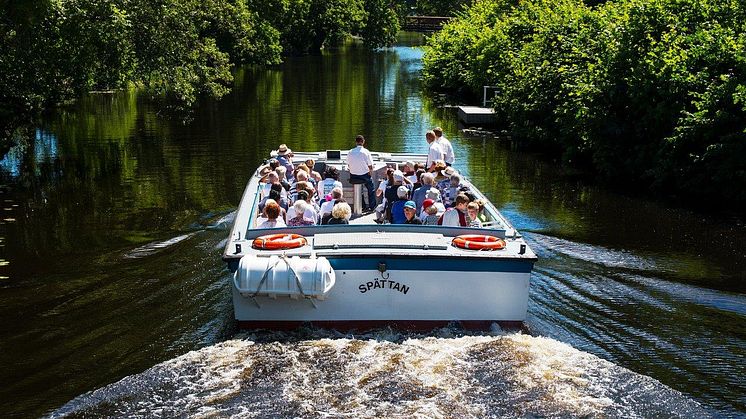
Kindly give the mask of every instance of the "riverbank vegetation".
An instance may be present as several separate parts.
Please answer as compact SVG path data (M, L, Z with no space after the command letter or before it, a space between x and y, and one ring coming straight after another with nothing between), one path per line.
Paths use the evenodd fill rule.
M199 96L219 98L228 92L232 78L231 67L235 64L275 64L281 62L283 55L315 52L350 35L359 35L370 48L392 44L399 27L397 13L383 0L74 0L13 1L0 1L0 95L0 129L7 135L19 118L79 97L88 91L104 91L141 86L158 98L178 107L190 107Z
M607 181L649 188L657 193L679 196L682 200L703 200L713 207L746 207L746 6L743 2L711 0L612 0L591 7L578 0L481 0L471 6L430 39L424 59L424 81L431 88L481 99L482 85L495 86L494 109L510 133L525 144L563 156L564 161L587 167Z

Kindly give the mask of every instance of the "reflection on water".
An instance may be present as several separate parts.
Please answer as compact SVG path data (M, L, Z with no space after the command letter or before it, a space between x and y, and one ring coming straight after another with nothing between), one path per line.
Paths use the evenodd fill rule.
M653 415L663 412L684 415L696 399L711 414L734 414L746 411L745 357L746 353L746 232L741 220L724 220L608 192L564 175L561 169L531 155L513 152L491 139L461 136L453 111L436 107L420 93L420 37L414 36L407 45L375 52L352 46L318 55L291 59L277 68L239 68L234 92L220 102L204 101L189 123L162 118L148 100L134 92L91 96L46 118L0 162L0 368L5 415L26 417L42 414L89 390L101 389L68 405L65 411L137 414L139 407L127 403L124 385L105 386L127 376L134 385L163 397L143 405L166 412L183 402L195 414L212 409L227 412L258 395L234 395L236 379L261 384L267 392L284 390L301 376L268 357L280 351L283 359L307 372L316 363L340 363L370 379L354 385L335 376L332 369L321 370L310 382L330 385L322 401L304 405L304 393L253 407L266 413L341 412L327 394L351 401L350 412L461 414L492 412L509 415L551 414L622 416L646 411L627 411L621 398L628 393ZM532 331L575 346L581 353L552 340L517 336L402 338L396 342L313 335L296 341L250 343L253 337L228 340L234 333L227 272L219 256L248 175L281 142L296 150L347 149L358 132L366 135L373 150L425 152L424 131L441 125L457 149L457 165L501 208L541 256L532 285L528 326ZM343 357L352 349L397 360L401 375L385 378L398 370L359 355ZM520 369L524 358L526 368L540 364L552 385L546 388L531 380L542 378ZM219 380L220 370L227 374L226 387L193 387L192 380ZM559 355L588 362L564 366L551 363ZM231 351L250 354L245 363L226 356ZM589 403L565 402L566 389ZM687 396L681 396L656 382L623 369L650 376ZM434 365L439 356L450 357L455 364ZM655 402L670 396L682 406ZM428 367L436 376L416 378ZM608 386L596 385L605 376L613 380ZM261 382L257 371L271 377ZM454 391L444 389L451 378Z

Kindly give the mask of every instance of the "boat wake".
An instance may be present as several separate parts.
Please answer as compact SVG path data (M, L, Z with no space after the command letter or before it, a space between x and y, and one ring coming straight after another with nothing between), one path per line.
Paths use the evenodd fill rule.
M386 330L352 338L326 332L313 332L312 336L297 334L271 334L269 338L256 335L244 336L198 350L157 365L144 372L78 397L52 413L50 417L116 416L121 417L184 416L247 416L458 417L513 416L703 417L709 415L697 403L653 379L633 372L549 338L533 337L518 333L483 336L453 336L454 330L444 329L434 337L409 336Z

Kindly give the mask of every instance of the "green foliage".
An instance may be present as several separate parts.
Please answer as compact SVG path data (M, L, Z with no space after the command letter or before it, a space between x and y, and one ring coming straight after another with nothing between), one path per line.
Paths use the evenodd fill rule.
M579 0L530 0L511 5L508 1L484 0L473 5L430 40L425 57L424 80L429 87L478 95L485 84L498 87L493 105L514 136L541 147L561 152L567 161L588 164L607 180L647 185L659 192L703 199L726 198L735 206L746 205L746 25L746 4L708 0L619 0L590 7Z
M201 95L218 98L226 94L232 81L232 66L237 63L260 64L278 64L283 53L308 53L336 43L350 35L359 35L373 48L391 44L399 27L395 12L383 0L283 0L279 1L262 0L0 0L4 13L0 18L0 130L10 132L5 123L22 113L33 112L76 98L88 91L124 88L132 84L144 86L154 95L182 108L190 107Z

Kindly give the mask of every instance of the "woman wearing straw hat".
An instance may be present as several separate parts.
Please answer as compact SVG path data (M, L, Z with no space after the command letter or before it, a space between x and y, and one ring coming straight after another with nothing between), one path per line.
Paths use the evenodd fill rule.
M286 168L286 176L288 180L291 180L293 175L294 167L292 160L293 155L292 150L287 147L286 144L281 144L277 150L277 159L280 164L281 165Z

